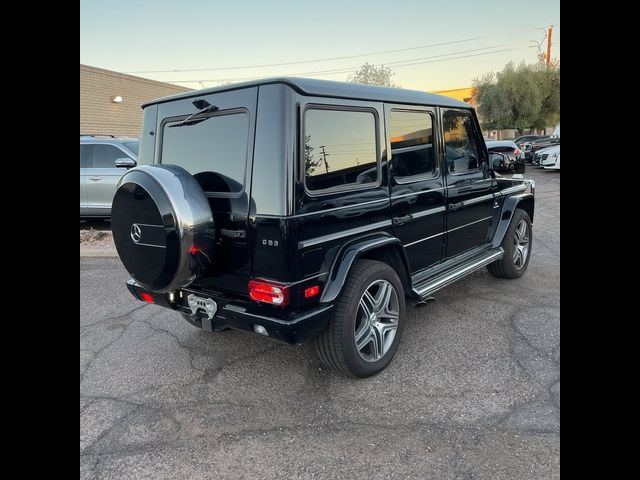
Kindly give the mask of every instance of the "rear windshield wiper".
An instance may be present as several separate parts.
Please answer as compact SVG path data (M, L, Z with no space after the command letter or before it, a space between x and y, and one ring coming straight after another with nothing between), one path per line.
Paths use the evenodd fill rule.
M205 100L196 100L192 102L196 108L201 109L190 115L180 122L174 125L170 125L170 128L196 124L205 120L210 117L201 118L190 120L197 115L209 113L219 110L218 106L211 105Z

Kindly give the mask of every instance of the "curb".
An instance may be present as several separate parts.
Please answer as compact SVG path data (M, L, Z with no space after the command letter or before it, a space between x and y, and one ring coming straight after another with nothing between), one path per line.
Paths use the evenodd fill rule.
M80 248L80 257L118 257L117 253L115 249L100 249L102 250L94 249L86 249Z

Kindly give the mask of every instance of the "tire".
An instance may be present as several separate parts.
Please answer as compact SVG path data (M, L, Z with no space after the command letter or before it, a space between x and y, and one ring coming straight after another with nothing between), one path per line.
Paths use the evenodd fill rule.
M506 233L502 241L501 246L504 250L504 254L501 259L488 265L487 269L494 277L512 279L521 277L527 269L531 254L532 240L532 227L530 218L527 212L522 209L516 209ZM524 239L522 239L522 224L526 225L526 229L524 233ZM520 248L520 254L516 257L516 251L518 244ZM515 235L518 230L518 236Z
M335 315L325 330L315 341L315 351L323 364L347 376L362 378L376 374L385 368L392 359L399 345L406 318L406 308L404 292L401 282L395 270L385 263L371 260L358 260L352 268L348 276L342 293L335 303ZM378 310L378 315L366 317L363 305L372 310ZM362 342L359 350L356 345L356 333Z
M526 167L524 163L520 164L522 165L516 165L515 169L515 173L520 174L524 174L526 169Z

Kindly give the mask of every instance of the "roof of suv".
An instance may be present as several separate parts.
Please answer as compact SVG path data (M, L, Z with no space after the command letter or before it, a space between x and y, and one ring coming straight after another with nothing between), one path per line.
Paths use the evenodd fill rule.
M414 90L354 83L290 77L276 77L233 84L198 90L160 98L142 105L143 108L150 105L172 101L178 99L194 97L221 92L256 86L281 83L288 85L303 94L317 96L400 103L466 108L472 108L469 104L446 96Z

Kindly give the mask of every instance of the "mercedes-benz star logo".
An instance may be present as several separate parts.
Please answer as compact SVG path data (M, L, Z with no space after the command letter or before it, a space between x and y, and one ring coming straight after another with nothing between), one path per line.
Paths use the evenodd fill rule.
M141 230L139 225L134 223L131 227L131 231L130 234L132 239L134 243L139 243L142 235Z

